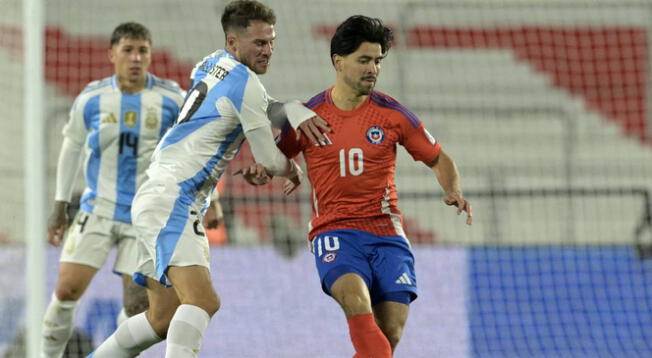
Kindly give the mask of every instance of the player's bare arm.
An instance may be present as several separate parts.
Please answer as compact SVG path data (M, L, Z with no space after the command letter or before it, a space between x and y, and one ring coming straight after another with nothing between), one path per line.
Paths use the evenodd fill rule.
M254 185L262 185L266 184L271 180L272 176L268 174L265 168L262 164L257 163L253 163L238 170L233 173L234 176L241 175L249 184Z
M48 221L48 242L52 245L56 247L60 246L63 240L63 237L68 225L69 220L68 213L68 209L69 203L64 201L55 201L53 210L51 215Z
M252 185L262 185L267 184L271 180L272 176L267 173L264 166L258 163L253 163L236 171L233 175L242 175L247 182ZM290 160L292 167L292 171L295 175L288 177L284 185L284 194L287 195L291 194L302 182L303 172L299 165L294 160Z
M457 207L457 214L459 215L463 212L467 212L467 218L466 223L471 226L472 222L472 209L471 205L463 196L459 178L459 173L455 163L452 158L442 151L438 157L429 165L435 174L436 177L445 194L444 201L447 205Z

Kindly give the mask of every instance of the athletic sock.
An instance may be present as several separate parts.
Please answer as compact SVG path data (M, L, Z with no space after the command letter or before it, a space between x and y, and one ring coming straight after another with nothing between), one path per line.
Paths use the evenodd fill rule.
M116 327L118 327L129 318L129 315L128 317L124 308L124 307L123 307L116 318Z
M198 356L199 351L204 333L210 320L209 314L201 308L193 305L183 304L178 307L173 317L168 331L167 342L166 358L193 358Z
M112 335L99 346L89 357L98 358L131 358L135 356L152 345L162 340L156 333L148 321L145 312L131 317L121 324Z
M348 320L349 329L351 340L355 349L356 353L353 358L392 358L392 349L387 339L375 322L373 313L352 316Z
M53 292L51 300L46 310L43 321L42 328L41 358L58 358L62 357L64 351L67 343L71 336L73 331L74 312L77 305L77 301L60 301Z

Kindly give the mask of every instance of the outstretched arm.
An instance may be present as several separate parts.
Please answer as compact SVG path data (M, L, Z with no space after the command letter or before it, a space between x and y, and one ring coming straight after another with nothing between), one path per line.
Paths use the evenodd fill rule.
M280 102L270 97L270 103L267 110L267 114L271 121L274 128L282 129L287 121L296 131L297 140L303 133L314 145L323 145L331 143L325 133L333 133L327 122L297 100L293 100L285 102Z
M464 212L468 213L466 223L471 226L472 222L472 209L471 205L463 196L459 178L459 173L455 164L452 158L442 151L436 159L429 165L435 174L436 177L445 194L444 201L448 206L456 206L458 215Z

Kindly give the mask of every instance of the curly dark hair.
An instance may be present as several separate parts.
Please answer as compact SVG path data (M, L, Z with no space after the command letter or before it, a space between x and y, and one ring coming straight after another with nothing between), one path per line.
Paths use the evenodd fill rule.
M332 62L334 53L343 56L354 53L360 46L362 42L378 43L381 45L382 53L386 54L390 47L393 39L392 31L378 18L372 18L361 15L355 15L350 17L338 26L331 40L330 53Z

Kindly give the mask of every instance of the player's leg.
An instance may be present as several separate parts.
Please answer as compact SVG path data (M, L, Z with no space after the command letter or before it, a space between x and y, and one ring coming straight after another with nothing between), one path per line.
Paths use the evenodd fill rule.
M109 220L81 211L76 217L67 233L61 255L58 279L52 298L45 312L42 329L43 337L41 347L41 357L61 357L73 330L74 320L74 312L78 301L85 291L97 271L105 262L112 245L111 233L111 224Z
M117 255L113 271L122 275L123 287L123 307L118 317L117 321L118 325L128 318L147 310L148 305L147 293L144 286L138 284L133 281L133 273L138 270L138 248L137 244L136 231L134 226L126 223L120 223L117 227L119 230L119 238L117 242Z
M147 278L147 292L149 304L149 309L145 312L140 313L129 318L118 327L115 332L96 349L89 357L98 358L132 358L152 345L164 339L166 335L173 315L179 305L179 301L173 288L167 288L151 278Z
M373 258L370 263L374 272L373 289L371 293L373 309L377 323L389 341L393 351L402 337L404 327L407 321L410 303L417 297L417 287L414 266L414 259L406 238L398 237L378 237L374 250Z
M377 325L372 310L369 288L371 279L371 269L368 263L368 256L365 252L363 243L365 239L363 233L355 230L338 230L323 233L317 236L313 241L312 247L324 291L331 296L340 304L347 318L351 340L356 352L354 358L361 357L376 357L380 358L391 357L391 346L384 335Z
M124 274L122 275L123 287L123 306L117 318L117 322L118 326L130 317L148 310L149 305L147 293L145 288L135 283L131 275Z
M85 265L63 262L59 266L59 276L55 291L45 312L43 323L43 336L41 348L41 358L61 357L66 345L72 334L74 323L74 314L79 299L91 281L98 269Z
M166 358L174 358L197 357L205 331L212 316L216 313L220 306L220 300L213 288L209 272L206 267L198 265L181 267L171 266L168 270L168 277L179 297L181 305L177 309L170 323L167 340Z
M403 334L403 330L408 318L409 310L409 306L403 303L388 301L384 301L373 306L373 311L378 325L388 340L392 348L392 351L394 351Z

